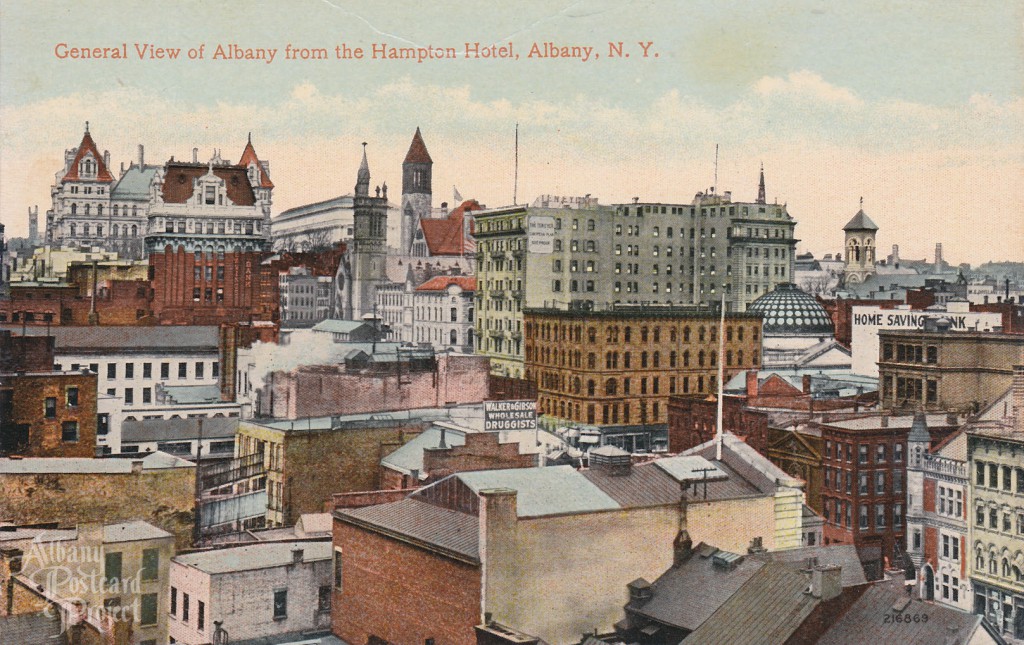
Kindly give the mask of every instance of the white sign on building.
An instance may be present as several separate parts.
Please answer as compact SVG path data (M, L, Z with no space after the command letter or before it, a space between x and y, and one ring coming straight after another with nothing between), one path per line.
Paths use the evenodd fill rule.
M553 217L549 216L544 216L534 215L529 217L528 222L528 253L533 254L548 254L552 253L554 249L555 229L555 221Z
M1002 314L964 311L933 311L911 310L907 308L890 309L868 306L854 306L852 309L851 330L852 370L855 374L878 377L877 363L879 356L879 330L910 330L923 329L925 318L943 317L949 319L951 331L991 331L1002 324Z
M537 403L533 400L507 400L503 401L484 401L484 430L489 431L514 430L535 430L537 426Z

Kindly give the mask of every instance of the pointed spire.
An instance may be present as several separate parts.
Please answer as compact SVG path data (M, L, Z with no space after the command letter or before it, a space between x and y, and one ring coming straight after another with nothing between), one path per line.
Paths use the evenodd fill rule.
M85 123L85 134L89 134L89 123L87 120Z
M763 162L762 161L760 169L760 174L758 194L757 201L758 204L766 204L766 197L765 182Z
M432 160L428 152L422 137L419 127L418 126L403 164L414 163L419 163L432 164Z
M355 188L355 194L361 196L368 196L369 190L370 174L366 151L367 142L362 142L363 152L361 163L357 175L357 182Z

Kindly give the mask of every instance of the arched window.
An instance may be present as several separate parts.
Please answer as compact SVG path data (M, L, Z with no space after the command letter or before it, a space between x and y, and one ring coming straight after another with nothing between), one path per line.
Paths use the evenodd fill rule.
M615 379L607 379L605 386L605 395L615 395L617 391L617 384Z
M744 356L743 350L738 350L737 357L737 361L738 365L742 365L743 364Z
M76 235L76 225L75 223L71 223L69 227L69 233L70 237L75 237Z
M85 215L87 216L91 215L91 204L86 204L85 207Z
M705 362L705 353L702 349L699 353L698 358L698 365L702 367L704 366Z
M453 329L453 330L450 331L450 345L454 345L453 346L458 344L457 337L457 331Z
M115 223L112 227L112 237L116 237L115 238L119 236L119 226Z
M587 385L587 395L591 397L595 395L596 391L596 383L592 380L588 380Z
M76 215L77 213L77 203L72 203L71 206L71 215Z
M113 205L112 208L112 216L116 217L118 214L119 208L118 210L118 205Z
M588 365L588 369L596 369L596 354L592 353L588 353L588 357L587 361Z
M138 229L137 225L132 225L131 228L131 236L133 237L137 237L138 233Z
M624 329L624 342L631 342L631 327L627 326Z
M683 366L687 368L690 364L690 354L689 350L685 350L683 354Z
M683 338L684 342L690 342L690 329L687 325L687 327L684 327L683 334Z

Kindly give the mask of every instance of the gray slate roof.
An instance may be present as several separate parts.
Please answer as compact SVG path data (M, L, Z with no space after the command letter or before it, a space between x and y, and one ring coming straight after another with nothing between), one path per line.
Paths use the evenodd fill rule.
M407 498L397 502L341 511L336 514L340 519L359 525L367 525L387 534L403 538L410 538L414 541L446 551L476 563L480 562L479 545L479 520L477 516L451 510L412 498Z
M107 525L103 526L104 543L117 543L135 541L163 539L171 539L175 537L170 533L143 521L130 521L121 523Z
M53 645L60 642L61 632L61 621L59 615L48 616L41 612L39 613L0 617L0 642L21 645Z
M817 546L768 552L757 557L762 557L785 564L797 569L804 567L809 558L816 558L818 566L826 566L837 565L841 567L841 584L843 588L863 584L867 582L856 548L852 545L831 545L827 546Z
M878 226L869 218L865 212L861 208L854 216L843 228L844 231L855 230L878 230Z
M494 470L460 473L455 475L475 493L489 489L511 489L517 491L517 517L532 517L561 514L590 512L619 509L621 505L571 466L551 466L553 467Z
M821 600L805 593L809 581L806 575L779 562L768 562L757 572L695 631L686 637L686 645L763 645L767 643L784 643L803 622Z
M423 459L424 449L439 447L442 432L439 426L433 425L381 460L381 465L403 473L408 474L415 469L423 475ZM446 427L444 433L445 446L449 447L465 445L465 435L464 431Z
M131 473L133 459L109 458L26 458L17 459L2 458L0 462L0 474L39 474L50 473L73 474L104 474ZM140 459L143 463L143 470L153 470L175 468L193 468L195 463L158 451L146 455Z
M55 338L55 351L59 354L82 352L113 352L122 353L126 351L147 352L161 351L172 352L193 351L217 353L218 349L218 328L214 326L186 326L165 325L148 327L118 326L54 326L49 331ZM26 335L45 335L48 330L44 327L26 329Z
M186 418L184 419L159 419L125 420L122 424L122 442L127 443L162 441L171 441L194 440L198 439L199 418ZM239 418L203 418L203 439L222 439L234 437L238 427Z
M133 164L124 174L111 189L110 193L112 199L145 199L149 197L152 182L160 167L147 165L140 167Z
M330 541L304 541L300 542L273 542L250 544L176 556L173 561L180 564L189 566L212 575L272 568L288 565L293 562L293 550L299 549L303 551L303 562L332 559L332 546Z
M901 581L882 581L871 585L855 603L834 622L818 641L818 645L846 645L850 643L933 643L939 645L967 644L981 627L982 617L953 609L937 603L928 603L908 596ZM887 622L882 618L887 614L893 614L897 607L903 607L902 612L922 617L921 621Z

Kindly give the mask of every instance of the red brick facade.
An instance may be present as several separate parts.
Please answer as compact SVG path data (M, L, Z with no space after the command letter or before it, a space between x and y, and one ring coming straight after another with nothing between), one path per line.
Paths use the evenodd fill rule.
M341 565L336 565L335 574L341 573L340 587L335 585L331 612L332 632L346 642L360 645L370 643L403 645L430 642L447 645L476 645L474 626L481 623L481 566L456 560L334 519L335 558L340 548Z
M681 452L712 439L716 433L717 417L717 400L712 397L688 396L674 396L669 399L668 408L668 426L669 452ZM744 398L728 396L723 399L723 431L730 432L743 439L761 454L767 455L768 416L766 412L748 409Z
M83 284L12 286L10 300L0 300L0 322L22 323L33 326L60 325L71 325L82 326L92 324L115 325L153 325L150 283L140 280L113 280L101 283L94 301L91 295L91 290ZM94 308L96 315L91 317Z
M226 322L277 321L279 317L279 296L278 273L271 266L262 264L268 253L258 252L188 253L182 245L175 250L168 246L160 253L152 253L149 259L153 293L153 312L161 324L214 325Z
M94 457L97 431L96 391L97 377L91 373L46 371L37 373L0 375L0 457L15 454L26 457Z
M520 454L520 446L519 442L499 443L499 434L490 432L465 434L465 445L445 448L429 448L423 451L423 469L429 476L428 482L436 481L453 473L497 469L520 468L530 468L537 466L537 454Z

